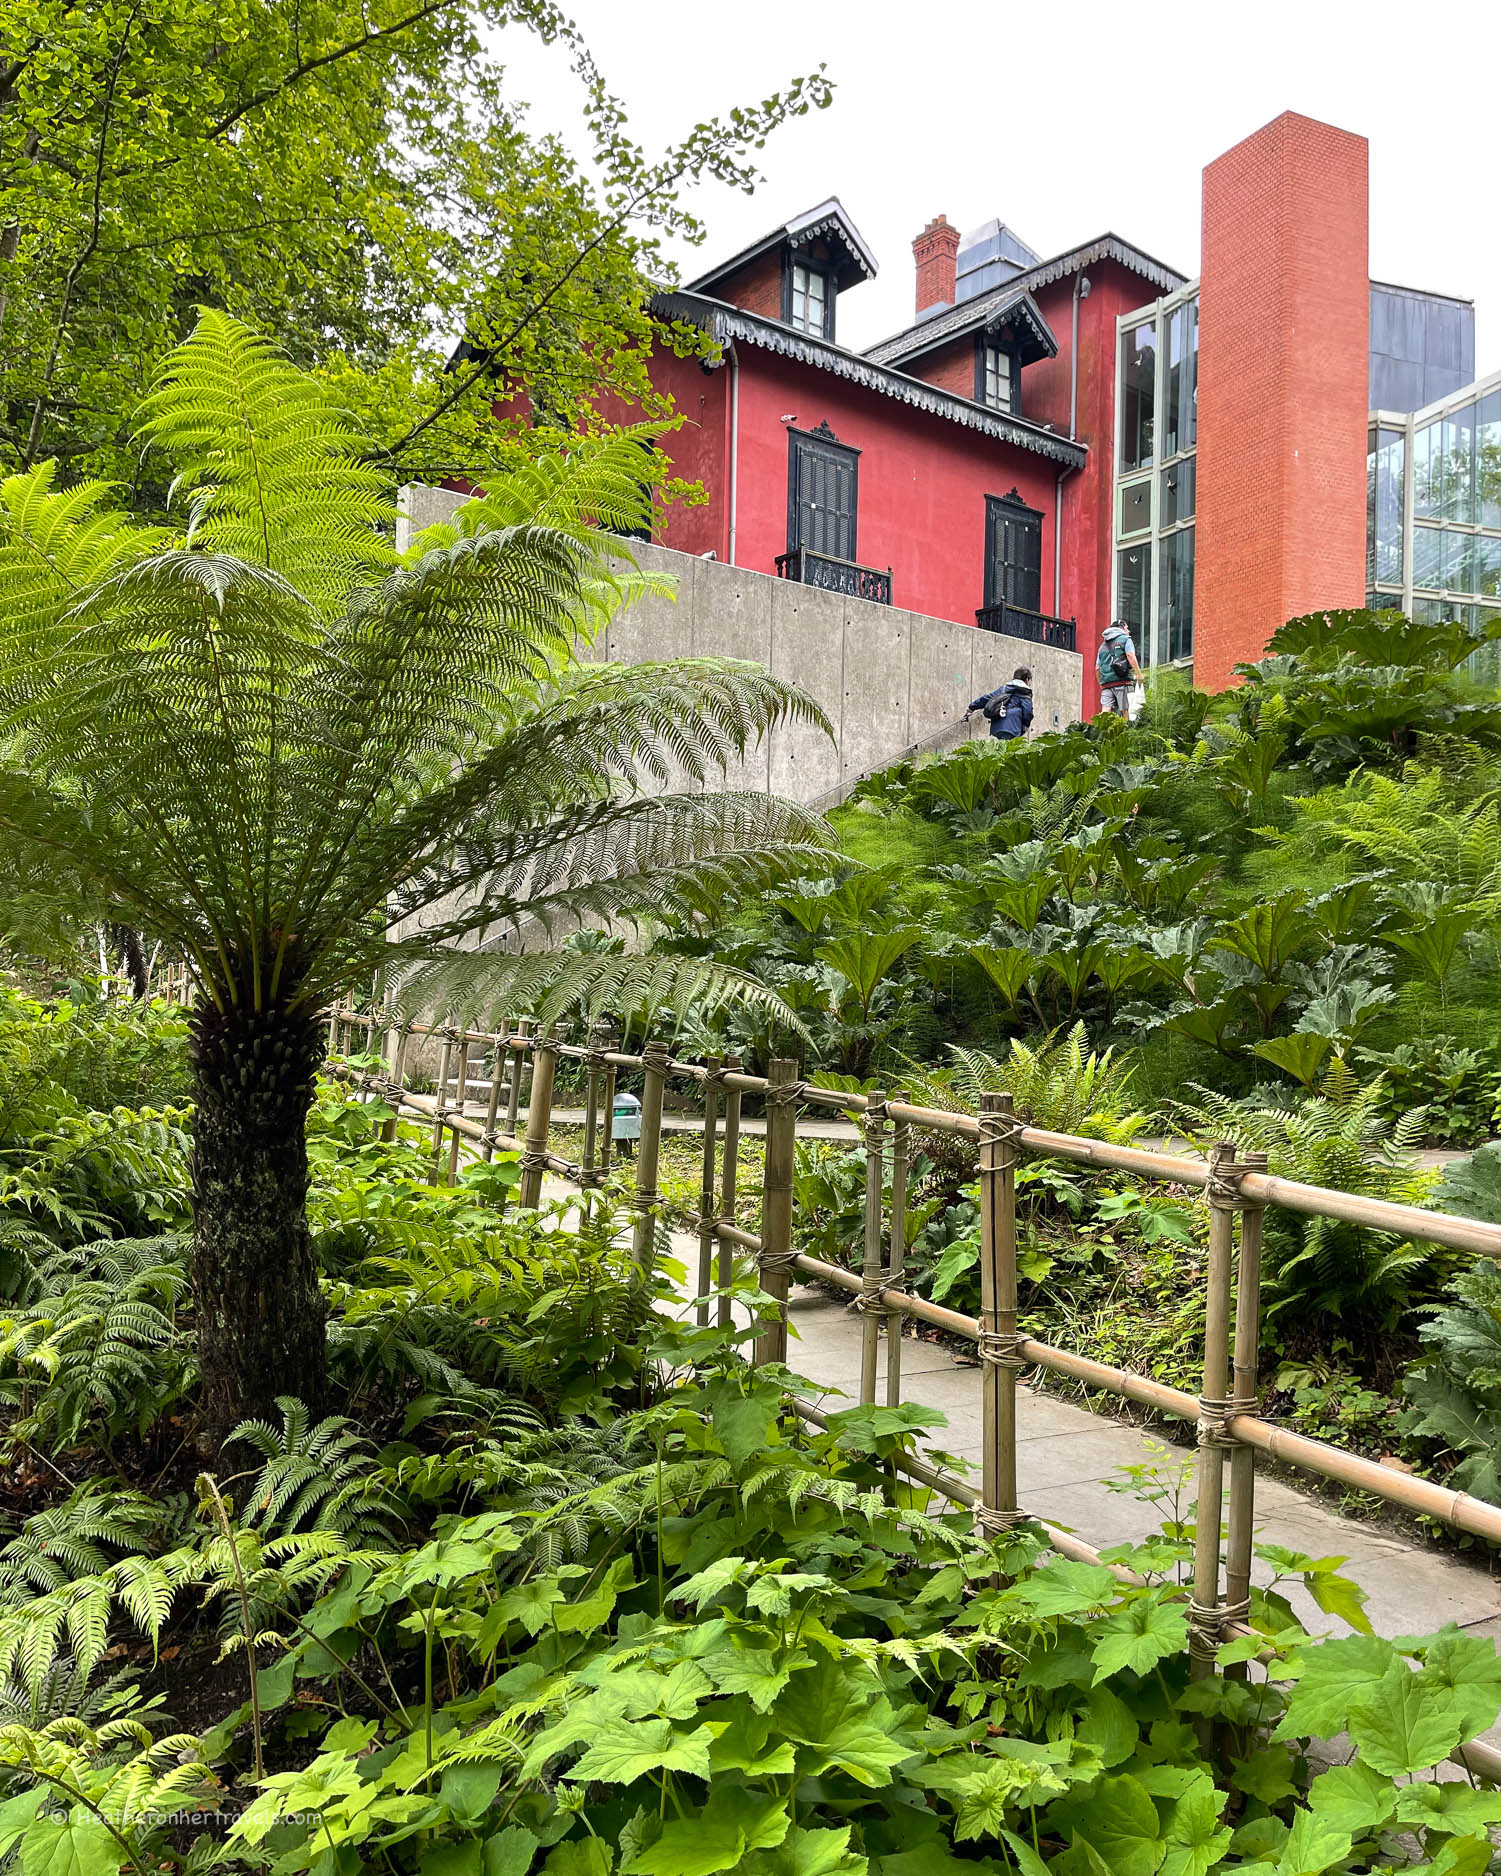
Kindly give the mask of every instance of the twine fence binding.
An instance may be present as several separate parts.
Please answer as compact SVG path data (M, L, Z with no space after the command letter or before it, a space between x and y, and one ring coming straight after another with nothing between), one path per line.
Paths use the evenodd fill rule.
M657 1185L664 1094L669 1078L700 1086L705 1100L704 1165L698 1212L687 1221L699 1237L699 1298L717 1288L717 1320L729 1322L729 1281L736 1250L755 1255L760 1286L778 1307L754 1342L754 1362L786 1360L788 1284L793 1270L852 1294L861 1303L861 1401L876 1399L884 1326L887 1404L900 1402L900 1322L910 1318L974 1341L981 1359L983 1460L978 1488L915 1457L898 1457L898 1469L974 1514L980 1530L997 1535L1026 1521L1038 1525L1060 1555L1098 1564L1098 1550L1019 1507L1016 1490L1016 1387L1021 1372L1035 1366L1195 1425L1199 1503L1219 1506L1228 1520L1222 1558L1220 1518L1200 1516L1188 1610L1190 1671L1199 1676L1216 1673L1215 1651L1223 1641L1247 1635L1257 1453L1501 1544L1501 1508L1263 1421L1255 1412L1263 1216L1268 1205L1445 1245L1501 1260L1501 1226L1270 1176L1264 1154L1239 1160L1224 1142L1204 1161L1037 1129L1015 1114L1009 1094L986 1094L977 1117L919 1106L880 1091L864 1097L801 1081L792 1061L772 1061L768 1077L746 1075L735 1056L702 1064L673 1059L665 1041L651 1041L641 1055L566 1043L523 1019L492 1034L413 1024L385 1031L391 1105L452 1135L447 1176L453 1178L462 1141L521 1152L521 1204L536 1207L546 1170L582 1179L588 1168L547 1150L557 1060L581 1061L599 1145L598 1180L608 1172L614 1082L619 1070L644 1072L633 1243L646 1256L660 1202ZM1017 1323L1015 1167L1022 1149L1033 1155L1130 1173L1206 1191L1210 1204L1204 1371L1199 1395L1039 1342ZM971 1318L915 1295L903 1285L906 1185L913 1127L974 1140L979 1148L982 1311ZM859 1274L795 1251L791 1240L797 1112L807 1106L842 1109L864 1120L867 1185L862 1269ZM739 1228L736 1219L741 1101L745 1093L762 1097L768 1121L760 1235ZM450 1101L454 1045L488 1050L492 1066L485 1126L465 1118L467 1088ZM437 1038L444 1054L435 1095L414 1094L403 1085L407 1036ZM1474 1742L1456 1755L1474 1774L1501 1784L1501 1751ZM354 1011L331 1016L330 1043L368 1022ZM826 1416L799 1400L799 1415L818 1425ZM883 1187L887 1152L893 1175L889 1205ZM507 1126L492 1124L504 1096ZM1249 1668L1239 1663L1223 1672L1243 1679ZM334 1060L330 1072L359 1080ZM526 1063L531 1086L521 1101Z

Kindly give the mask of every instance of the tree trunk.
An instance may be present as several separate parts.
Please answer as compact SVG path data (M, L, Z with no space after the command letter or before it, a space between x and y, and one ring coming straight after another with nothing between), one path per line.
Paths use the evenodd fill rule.
M308 1178L305 1127L323 1047L322 1026L302 1013L218 1009L200 1001L191 1018L196 1102L193 1175L195 1220L192 1273L201 1375L200 1441L215 1447L242 1417L271 1415L278 1394L300 1397L316 1415L322 1405L326 1387L325 1308L318 1282L306 1212Z

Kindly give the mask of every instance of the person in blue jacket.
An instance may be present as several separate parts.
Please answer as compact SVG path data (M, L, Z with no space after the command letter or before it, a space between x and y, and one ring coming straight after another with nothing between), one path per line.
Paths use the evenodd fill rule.
M1010 680L996 690L972 701L966 712L966 719L976 711L982 711L989 722L989 735L993 738L1009 740L1023 736L1033 722L1032 673L1028 667L1018 667Z

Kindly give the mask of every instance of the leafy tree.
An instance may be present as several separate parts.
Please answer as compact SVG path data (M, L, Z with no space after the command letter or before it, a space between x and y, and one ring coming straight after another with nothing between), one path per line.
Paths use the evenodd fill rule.
M820 823L804 811L765 795L715 793L702 784L775 722L818 713L797 691L755 667L712 659L620 668L578 662L590 629L649 582L618 565L622 542L595 529L633 526L643 511L638 434L627 432L502 480L399 562L385 537L393 518L381 481L320 389L234 320L210 313L168 361L143 411L140 438L171 461L192 522L180 536L107 512L98 486L59 491L51 463L0 488L0 708L10 733L0 777L0 857L26 878L47 863L58 899L82 918L130 922L189 960L198 987L192 1025L195 1120L193 1281L207 1432L219 1434L288 1394L316 1404L324 1385L324 1314L306 1216L306 1120L323 1043L319 1011L348 986L400 979L408 1001L466 1012L488 995L575 997L591 983L619 1004L726 990L736 980L709 963L575 954L559 959L451 949L497 943L531 921L678 912L730 887L807 869Z
M722 122L703 123L658 157L640 149L576 30L547 0L101 0L17 0L0 15L0 465L26 468L49 457L131 486L133 507L160 505L120 421L144 392L156 361L191 328L198 304L225 308L282 342L297 362L325 364L379 446L409 475L496 464L509 434L489 418L491 391L523 392L556 423L583 422L600 385L654 409L644 363L654 337L642 283L660 272L659 235L699 236L699 225L676 204L679 185L710 176L746 188L755 176L745 157L787 116L827 102L830 88L818 73ZM506 26L562 43L581 83L591 162L584 168L554 140L530 136L494 53ZM444 375L457 333L470 339L474 363Z

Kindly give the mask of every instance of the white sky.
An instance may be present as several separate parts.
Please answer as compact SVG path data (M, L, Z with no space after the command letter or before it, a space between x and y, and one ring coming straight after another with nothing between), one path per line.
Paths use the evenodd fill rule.
M705 246L676 255L687 277L828 195L839 195L882 268L840 305L840 341L862 347L909 322L914 302L910 239L940 210L964 231L996 214L1044 257L1109 229L1191 276L1198 268L1200 172L1207 161L1287 108L1365 135L1371 143L1371 275L1476 300L1478 376L1501 364L1501 247L1494 234L1499 159L1492 113L1501 13L1493 1L1341 0L1174 0L1159 6L1080 0L867 0L747 0L690 7L573 0L572 11L613 88L628 106L633 134L653 154L707 116L762 97L823 61L837 86L834 104L780 130L760 155L766 180L752 198L709 184L691 202L710 228ZM576 88L561 54L510 28L498 42L517 96L531 101L533 128L557 130L581 150Z

